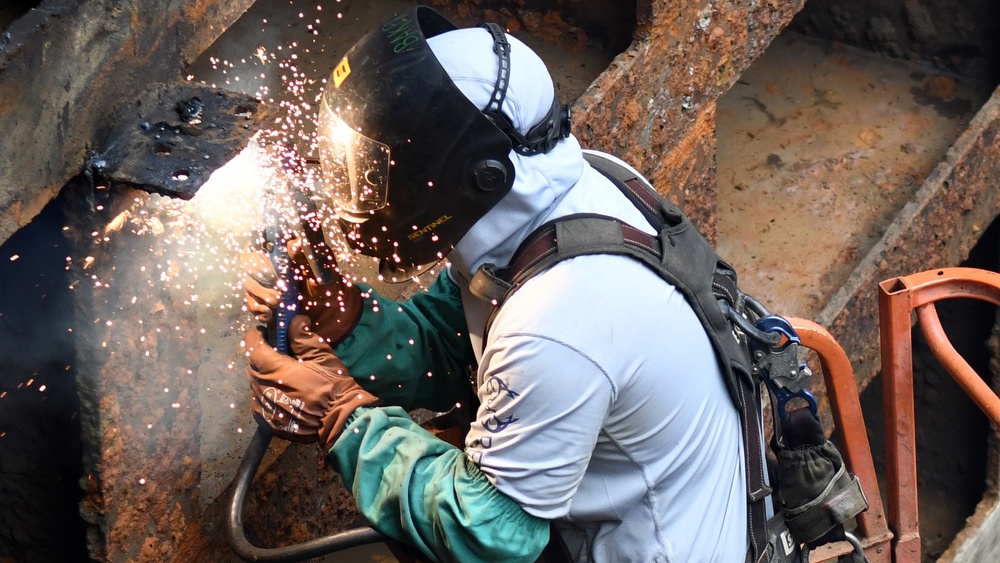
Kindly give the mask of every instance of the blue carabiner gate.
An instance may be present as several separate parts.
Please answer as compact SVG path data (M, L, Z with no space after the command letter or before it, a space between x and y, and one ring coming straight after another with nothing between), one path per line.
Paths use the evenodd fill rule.
M818 417L818 404L812 393L805 389L805 385L811 376L811 372L805 363L799 359L798 348L801 343L800 337L788 321L783 317L776 315L765 315L754 323L755 328L765 333L776 333L784 337L773 345L751 337L750 346L753 357L753 368L765 382L775 397L777 413L781 420L787 420L786 404L796 397L805 400L812 414Z

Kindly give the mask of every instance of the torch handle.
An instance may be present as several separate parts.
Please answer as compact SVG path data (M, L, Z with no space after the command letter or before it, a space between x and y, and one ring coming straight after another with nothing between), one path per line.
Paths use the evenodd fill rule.
M421 563L428 561L413 548L402 545L370 527L359 527L296 544L270 548L258 547L249 541L245 533L243 518L244 504L272 438L272 432L264 423L259 425L249 445L233 482L229 500L229 510L226 516L229 543L235 554L244 560L261 563L285 563L301 561L368 544L384 543L400 562ZM268 342L283 354L290 354L289 337L289 322L297 312L301 286L287 249L289 236L300 236L309 268L300 275L310 275L320 285L331 284L338 274L331 249L326 245L320 220L314 204L306 198L296 195L299 228L293 233L280 220L274 220L264 231L264 246L278 275L278 286L282 295L280 303L274 310L267 334Z
M277 288L281 291L281 298L278 306L274 309L271 322L268 327L267 334L269 343L283 354L290 355L289 337L288 333L290 320L294 316L298 301L298 284L295 279L295 272L287 251L286 238L283 234L280 225L275 224L265 228L265 245L274 268L278 276Z

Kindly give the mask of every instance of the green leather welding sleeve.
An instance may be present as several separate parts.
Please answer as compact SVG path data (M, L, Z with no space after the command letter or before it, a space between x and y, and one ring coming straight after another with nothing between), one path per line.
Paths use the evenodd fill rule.
M549 539L549 522L531 515L493 486L482 472L458 449L438 439L414 423L403 409L397 407L369 408L356 409L344 431L329 451L329 460L341 474L346 485L353 494L361 511L376 529L389 536L414 546L436 561L474 562L479 561L530 562L536 560Z
M419 407L437 411L446 411L458 403L473 397L467 371L475 360L469 337L459 288L444 271L425 291L418 293L404 301L395 301L382 297L369 287L361 286L365 299L362 317L354 331L334 349L357 381L367 390L389 404L402 406L408 410Z

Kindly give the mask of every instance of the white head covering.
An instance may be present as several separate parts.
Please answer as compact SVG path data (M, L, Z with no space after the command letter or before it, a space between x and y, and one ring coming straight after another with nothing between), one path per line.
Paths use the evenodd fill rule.
M562 140L548 153L527 157L511 151L510 158L514 165L515 177L511 192L471 228L448 257L461 276L468 278L484 263L507 264L522 239L545 220L553 206L578 182L586 167L577 139L571 136ZM486 108L492 95L498 72L498 56L493 50L493 37L486 28L465 28L441 34L428 39L428 44L450 77L467 98L480 109ZM520 132L524 133L546 117L555 95L552 80L544 63L532 50L517 39L509 35L511 64L509 84L502 110Z

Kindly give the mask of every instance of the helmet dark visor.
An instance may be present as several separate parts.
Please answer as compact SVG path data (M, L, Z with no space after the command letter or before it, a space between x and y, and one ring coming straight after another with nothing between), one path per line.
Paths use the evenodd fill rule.
M442 259L479 219L509 192L514 178L510 139L457 88L428 45L426 39L456 28L442 16L427 7L416 7L389 19L355 44L333 72L322 98L318 135L325 193L340 214L349 243L357 252L379 258L385 270L407 277Z
M339 214L364 218L365 212L381 210L387 203L390 161L390 150L387 145L366 136L347 125L336 112L330 111L325 97L322 102L320 129L323 133L318 138L320 160L327 194Z

